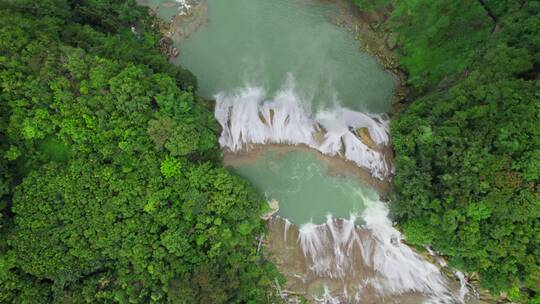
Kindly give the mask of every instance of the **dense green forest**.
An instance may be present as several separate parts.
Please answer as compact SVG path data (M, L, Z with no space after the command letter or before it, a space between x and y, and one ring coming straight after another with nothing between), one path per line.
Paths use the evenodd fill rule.
M215 123L211 112L202 106L191 92L197 83L191 73L168 63L157 47L160 37L152 28L154 21L145 8L137 7L134 1L92 0L61 0L23 1L0 1L0 196L1 200L0 275L0 303L255 303L273 302L272 286L279 277L273 265L267 262L257 250L257 238L265 228L259 216L268 206L247 184L220 167ZM130 30L133 25L140 31L137 35Z
M395 197L392 205L394 213L410 242L416 244L432 244L434 248L447 256L452 265L479 274L481 285L496 293L504 290L512 301L540 303L540 80L540 1L480 0L447 1L441 0L407 0L403 1L355 0L365 10L391 11L383 29L399 34L400 66L407 74L411 94L392 119L391 130L396 156Z
M259 216L268 207L246 182L230 174L219 165L218 130L211 113L192 92L198 86L195 77L188 71L170 64L159 51L160 35L156 32L155 19L133 1L95 0L0 0L0 303L276 303L272 285L281 277L257 249L256 237L265 231ZM479 274L480 284L496 294L503 291L515 302L540 303L540 1L486 0L352 0L366 11L379 10L389 18L379 29L398 33L400 65L408 77L409 94L393 117L391 127L396 157L395 194L392 211L411 244L429 244L447 257L453 266Z

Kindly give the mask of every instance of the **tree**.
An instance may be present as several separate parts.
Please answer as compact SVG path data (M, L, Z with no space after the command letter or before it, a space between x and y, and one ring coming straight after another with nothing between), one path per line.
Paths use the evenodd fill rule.
M539 250L540 246L540 196L538 154L540 150L540 91L538 55L540 44L540 7L537 2L528 2L519 7L506 1L483 1L496 12L499 29L493 33L486 31L483 14L474 0L449 6L434 0L428 5L422 1L397 3L393 13L394 27L404 41L402 63L409 73L411 83L425 92L392 118L391 129L396 153L395 200L393 211L411 242L418 244L432 244L435 248L448 256L452 264L468 271L480 273L481 284L495 292L506 290L513 300L525 302L529 299L538 299L540 280ZM443 6L447 15L459 14L457 18L445 23L442 11ZM449 30L461 36L449 40ZM428 33L419 29L429 24ZM481 30L467 30L471 26Z
M0 250L0 302L15 303L57 302L62 303L98 302L103 303L196 303L203 302L222 303L273 302L277 299L271 284L281 276L256 248L255 239L265 228L259 217L267 206L247 183L233 176L220 166L215 123L210 112L198 103L190 89L193 85L182 69L170 66L155 47L159 35L149 30L151 18L131 1L21 1L7 3L0 11L0 137L0 192L2 219ZM129 31L128 26L136 20L141 23L144 38L140 42ZM112 44L128 47L123 55Z

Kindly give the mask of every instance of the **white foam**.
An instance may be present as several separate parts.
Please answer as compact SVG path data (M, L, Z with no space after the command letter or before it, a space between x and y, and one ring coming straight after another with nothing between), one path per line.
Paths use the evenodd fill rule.
M366 263L380 274L380 282L383 292L391 294L400 294L406 292L418 292L426 294L431 294L441 299L445 299L450 297L450 292L443 276L438 268L416 253L410 248L402 243L403 236L398 230L393 227L388 215L389 211L387 205L382 202L374 200L370 201L367 199L368 203L362 214L362 218L365 222L364 229L369 229L372 238L362 240L362 248L371 258L367 259Z
M222 133L219 141L222 147L227 148L234 152L244 148L248 149L254 144L267 144L272 143L298 145L303 144L315 149L325 154L334 156L338 155L354 162L359 166L369 169L374 177L383 179L393 173L392 165L387 163L383 154L370 147L355 135L355 130L361 128L367 128L371 139L378 145L389 145L388 118L384 115L370 114L354 111L338 106L311 114L309 107L309 101L303 100L295 91L294 85L290 79L285 86L270 100L265 100L266 91L259 87L247 86L230 93L220 93L215 96L216 101L215 116L222 128Z
M467 290L465 284L457 291L452 291L449 286L449 281L437 267L403 243L403 235L393 227L388 215L389 211L386 204L377 199L363 198L367 202L366 208L359 218L365 223L361 226L355 226L356 216L352 214L349 219L335 219L329 215L325 224L318 225L308 223L301 226L298 238L299 243L306 259L310 271L320 277L348 280L360 269L367 268L372 270L374 274L365 277L359 284L358 290L361 294L365 288L370 288L382 297L407 293L420 293L429 297L426 303L448 303L463 302ZM359 296L354 294L348 301L353 300Z

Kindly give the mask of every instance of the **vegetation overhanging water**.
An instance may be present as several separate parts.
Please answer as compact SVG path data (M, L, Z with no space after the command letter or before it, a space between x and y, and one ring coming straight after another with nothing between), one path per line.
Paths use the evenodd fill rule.
M294 10L318 7L337 25L344 21L365 49L404 80L396 93L392 119L364 104L344 99L333 74L275 77L251 71L231 78L256 80L216 92L210 86L206 97L215 98L215 113L210 112L210 103L189 89L197 87L197 78L189 71L168 61L180 53L172 44L211 27L209 2L196 0L138 0L158 8L158 14L172 23L163 23L133 0L53 1L19 0L0 3L0 303L68 302L73 303L274 303L306 297L310 302L447 303L471 299L468 285L479 292L480 299L490 302L536 303L540 298L540 224L540 157L539 92L540 6L539 1L337 0L339 15L329 1L268 1ZM379 187L387 176L394 175L389 205L380 201L373 191L357 191L362 208L321 219L323 208L310 222L297 225L278 215L263 214L267 203L247 181L226 170L221 162L236 167L278 157L286 161L273 163L285 168L296 158L310 170L298 171L308 187L332 180L358 183L343 172L350 172ZM253 66L270 70L264 57ZM262 12L258 17L264 21L275 17ZM267 181L280 187L277 176ZM406 244L396 226L407 235ZM216 121L223 127L219 137ZM252 184L265 181L256 176Z

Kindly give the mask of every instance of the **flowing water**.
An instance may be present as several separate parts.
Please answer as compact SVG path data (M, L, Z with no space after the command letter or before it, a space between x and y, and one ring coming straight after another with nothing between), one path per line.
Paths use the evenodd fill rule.
M311 302L326 303L464 303L467 292L465 283L446 277L438 267L403 243L403 236L391 223L387 204L379 199L379 193L351 173L350 167L361 168L377 183L388 181L394 171L389 150L388 116L383 113L389 110L395 84L393 76L381 68L372 57L359 51L360 45L347 31L331 23L343 13L340 7L331 1L302 0L139 0L156 8L160 17L173 20L171 33L181 55L174 61L191 70L199 79L199 94L216 101L215 116L222 128L220 143L226 155L236 155L236 160L224 162L235 173L248 179L267 199L279 201L279 213L269 220L266 242L272 260L288 278L288 283L282 290L284 298L293 303L299 293ZM347 166L336 166L335 158L341 158ZM286 145L304 147L284 149Z

